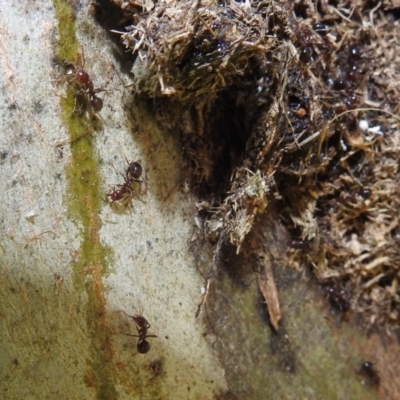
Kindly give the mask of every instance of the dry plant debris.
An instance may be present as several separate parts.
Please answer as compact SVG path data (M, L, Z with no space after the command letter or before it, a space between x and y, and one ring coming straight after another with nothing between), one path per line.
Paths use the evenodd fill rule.
M399 113L400 75L399 61L400 24L391 11L396 5L388 2L344 1L248 1L122 1L118 3L132 20L121 37L127 51L135 54L133 87L136 92L153 99L158 117L168 126L180 132L191 175L191 186L199 196L199 213L204 216L207 236L217 244L222 237L239 251L264 254L266 249L248 246L245 240L255 223L257 214L268 212L268 204L272 201L280 213L270 218L279 218L292 235L294 245L288 253L287 263L296 267L312 266L317 278L356 312L364 313L369 324L400 324L400 291L398 285L400 261L399 194ZM268 264L265 260L265 271L258 270L260 287L277 327L280 316L279 303L267 276Z

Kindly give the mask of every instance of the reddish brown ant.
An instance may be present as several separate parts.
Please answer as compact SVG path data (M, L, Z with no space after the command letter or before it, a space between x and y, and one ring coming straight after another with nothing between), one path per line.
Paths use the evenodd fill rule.
M127 336L138 337L137 348L138 353L143 354L147 353L150 349L150 343L146 339L149 337L158 337L155 335L148 335L147 332L150 327L150 325L146 318L141 315L136 314L133 316L128 315L123 311L119 311L125 313L129 317L133 319L136 325L137 330L138 334L137 335L133 334L129 334L123 333Z
M132 185L134 182L138 182L142 183L142 180L139 179L142 174L142 167L139 163L135 162L130 162L126 171L126 176L124 176L125 182L121 185L116 185L120 188L115 190L115 187L111 193L107 193L105 194L111 198L111 205L116 201L123 201L129 198L133 194Z
M88 73L84 70L85 62L83 47L82 48L82 67L80 68L76 67L73 63L67 63L68 68L66 73L67 77L67 82L75 89L76 95L86 95L87 97L92 111L96 113L100 111L103 106L103 102L101 98L97 96L97 92L98 93L106 90L101 88L94 89L94 85L90 78Z

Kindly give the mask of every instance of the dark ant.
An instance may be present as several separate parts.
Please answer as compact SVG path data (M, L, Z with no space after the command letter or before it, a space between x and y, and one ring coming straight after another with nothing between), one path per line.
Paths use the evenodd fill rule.
M302 30L298 30L297 34L297 38L301 48L299 56L300 61L301 61L306 64L313 60L314 56L314 50L311 42L312 36L312 32L308 29L304 29Z
M336 81L342 80L335 85L340 87L334 87L335 90L342 90L346 88L346 86L355 87L359 84L366 72L365 68L362 64L361 56L361 52L359 48L353 45L349 47L348 51L347 62L347 66L343 70L340 77ZM342 83L346 81L346 84Z
M373 362L365 361L361 366L359 372L362 375L367 379L369 384L372 386L379 386L380 382L380 378L373 366Z
M349 59L354 61L355 60L359 60L361 56L361 50L355 45L351 45L349 49L349 56L348 54Z
M329 41L319 38L318 40L315 36L309 29L298 29L297 34L297 39L300 46L300 50L299 57L300 61L306 64L317 59L317 56L321 53L330 53L330 46Z
M105 91L105 89L99 88L94 90L94 85L90 78L88 73L84 70L85 62L83 47L82 48L82 68L77 68L74 64L70 63L67 64L69 67L66 73L68 82L75 90L77 95L87 94L89 103L93 112L98 113L103 107L103 102L101 98L97 96L97 93Z
M346 89L347 85L347 82L345 78L341 76L339 76L334 80L333 85L333 89L336 90L342 90Z
M289 247L293 248L294 249L302 249L306 247L308 243L306 241L298 239L291 239L289 243Z
M364 204L366 200L370 198L372 194L372 190L370 188L364 187L359 187L361 188L357 188L350 190L342 196L337 199L338 203L345 205L360 205Z
M300 61L301 61L304 63L308 63L313 60L314 52L313 48L311 45L307 45L302 48L302 49L299 56Z
M309 29L305 28L297 28L297 42L300 46L299 59L302 63L307 64L316 61L324 60L324 64L330 60L332 49L331 43L326 36L330 31L329 26L321 23L314 24L314 33Z
M135 162L130 162L126 172L126 176L124 176L125 182L121 185L116 185L120 188L115 190L115 187L111 193L107 193L105 194L111 198L111 205L116 201L123 201L127 199L133 194L132 185L135 182L143 182L139 179L142 174L142 167L139 163Z
M136 314L134 316L130 316L124 313L133 319L136 325L138 333L137 335L131 334L124 334L124 335L138 337L137 348L138 353L143 354L147 353L150 349L150 343L146 339L149 337L158 337L155 335L148 335L147 332L150 327L150 325L146 319L146 318L140 315Z
M317 23L313 25L313 30L319 34L321 36L326 36L331 30L331 28L327 25L323 23Z
M338 288L331 284L330 284L325 287L326 296L331 306L338 310L340 312L345 312L349 311L350 307L350 303L348 301L343 295L342 291L338 289Z

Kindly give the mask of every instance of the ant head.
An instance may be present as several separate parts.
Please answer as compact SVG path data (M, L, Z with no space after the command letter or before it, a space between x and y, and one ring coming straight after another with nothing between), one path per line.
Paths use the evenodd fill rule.
M86 72L82 69L78 69L76 73L76 74L75 78L83 85L87 85L90 80L88 73Z
M143 340L139 340L137 344L137 349L138 353L143 354L147 353L150 349L150 343L144 339Z

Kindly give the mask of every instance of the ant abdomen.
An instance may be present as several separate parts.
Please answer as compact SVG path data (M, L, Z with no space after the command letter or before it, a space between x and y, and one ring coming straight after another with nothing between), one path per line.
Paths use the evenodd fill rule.
M142 174L142 168L140 164L136 162L133 162L129 164L127 171L127 176L132 179L136 180L139 179Z
M103 103L102 99L95 95L90 99L90 103L92 108L94 112L100 112L103 107Z
M150 349L150 343L144 339L145 340L139 340L137 344L137 349L138 353L143 354L147 354Z

